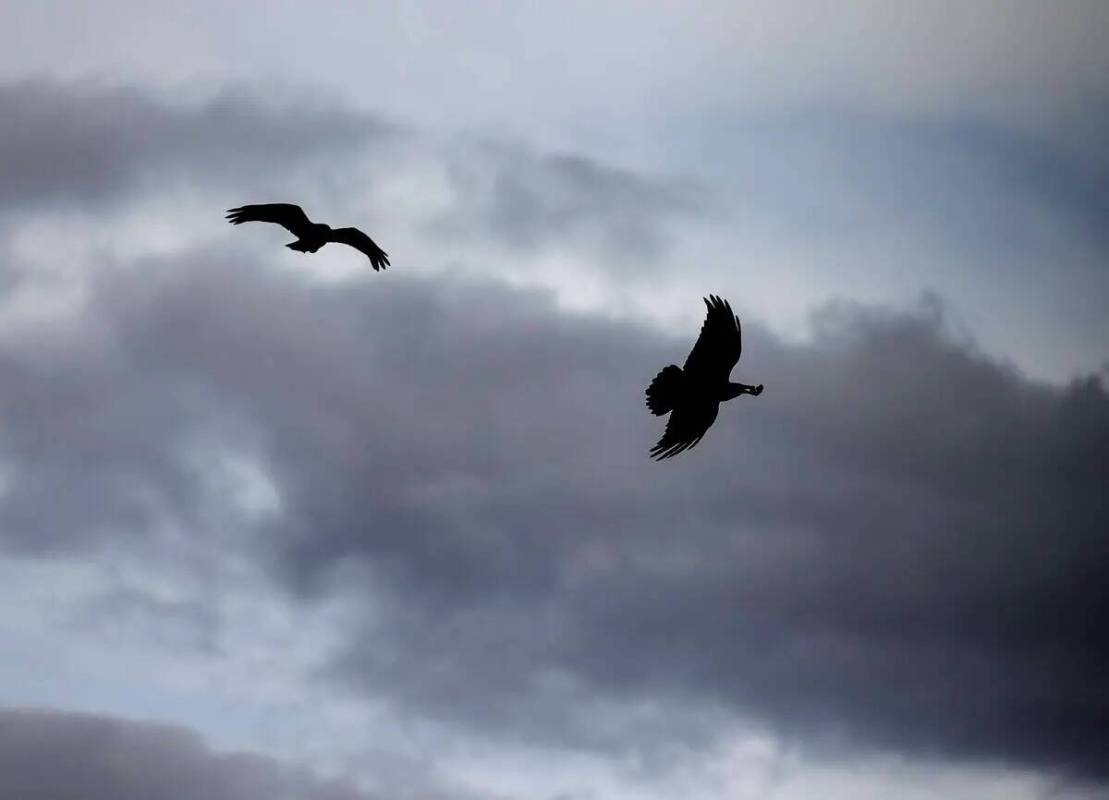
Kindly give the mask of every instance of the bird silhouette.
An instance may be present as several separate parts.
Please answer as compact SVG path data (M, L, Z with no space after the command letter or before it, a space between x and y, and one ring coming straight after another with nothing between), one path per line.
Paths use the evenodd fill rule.
M299 205L285 203L252 204L228 210L226 219L236 225L252 221L275 223L284 227L299 238L285 246L296 251L314 253L329 242L346 244L365 254L369 259L375 271L385 268L390 263L387 254L367 235L358 229L352 227L333 229L325 224L312 222Z
M743 394L760 395L764 389L762 384L755 386L729 381L730 373L741 355L742 341L739 318L733 314L729 303L714 295L704 299L708 311L699 336L682 368L672 364L660 371L646 390L646 405L652 413L659 416L670 413L664 434L650 452L652 457L660 460L674 456L696 445L716 419L720 402L732 399Z

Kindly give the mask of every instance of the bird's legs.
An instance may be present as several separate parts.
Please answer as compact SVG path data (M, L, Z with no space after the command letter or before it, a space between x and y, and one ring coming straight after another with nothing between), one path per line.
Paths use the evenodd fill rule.
M304 253L314 253L319 250L323 243L303 238L286 245L290 249Z

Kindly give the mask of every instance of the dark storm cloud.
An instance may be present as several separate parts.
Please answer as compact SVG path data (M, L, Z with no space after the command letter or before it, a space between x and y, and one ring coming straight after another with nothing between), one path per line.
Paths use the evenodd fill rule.
M436 218L429 229L432 234L451 240L495 241L513 250L565 249L568 245L589 246L612 258L615 270L634 274L667 248L671 224L702 215L709 207L702 188L685 181L648 177L574 155L540 155L527 149L503 143L459 143L446 153L447 177L454 196L450 209Z
M201 419L189 387L169 374L155 380L139 374L106 353L71 342L73 349L54 352L35 343L14 352L0 347L0 371L5 381L0 403L8 429L0 434L2 459L19 466L6 480L6 494L0 513L4 529L1 538L6 548L19 552L67 551L117 539L130 531L146 537L164 510L194 523L198 518L192 510L202 507L202 483L193 477L180 450Z
M208 749L198 735L182 728L89 715L45 711L0 709L0 795L21 800L148 800L153 797L187 800L369 800L369 796L339 782L322 781L267 758L237 754L219 754Z
M202 102L171 103L167 96L129 88L45 81L0 83L0 197L0 210L33 208L44 204L71 207L118 201L122 193L144 180L162 189L168 179L234 180L237 186L264 184L274 172L290 170L300 161L324 154L349 151L387 136L392 129L376 117L340 109L298 94L292 103L277 105L249 92L228 91Z
M990 759L1104 778L1109 706L1105 681L1109 512L1103 487L1109 440L1109 396L1093 377L1063 387L1034 383L949 336L938 301L906 313L838 305L820 316L813 345L786 345L748 320L738 380L766 382L764 396L731 403L698 449L665 466L645 457L661 426L642 407L642 389L661 365L684 358L690 341L594 316L559 313L542 294L446 279L362 280L323 285L204 252L172 264L142 264L102 281L72 342L45 348L7 342L0 353L0 461L7 466L2 514L4 545L26 553L103 546L123 535L136 547L166 518L220 548L230 525L255 533L258 558L282 585L304 597L338 591L372 609L364 630L353 629L327 674L347 686L496 733L613 746L612 733L589 728L593 702L645 699L717 703L806 739L835 734L863 744L957 759ZM260 521L239 510L202 457L205 450L233 449L260 462L279 492L280 512Z

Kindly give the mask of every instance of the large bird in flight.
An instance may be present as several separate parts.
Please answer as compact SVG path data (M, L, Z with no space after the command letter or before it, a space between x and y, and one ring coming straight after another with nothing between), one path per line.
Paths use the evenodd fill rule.
M325 224L311 222L301 207L293 204L272 203L251 205L230 209L227 214L228 221L235 225L251 221L267 222L279 224L298 237L297 241L287 244L288 248L302 252L314 253L327 243L334 242L345 244L355 248L368 257L375 271L385 268L390 263L387 254L367 235L358 229L352 227L333 229Z
M672 364L661 370L646 390L646 405L652 413L659 416L670 413L664 434L650 452L651 456L660 460L671 457L696 445L716 419L720 402L732 399L743 394L760 395L764 389L762 384L755 386L729 381L730 373L740 357L742 346L740 322L727 301L714 295L704 300L708 311L699 336L682 369Z

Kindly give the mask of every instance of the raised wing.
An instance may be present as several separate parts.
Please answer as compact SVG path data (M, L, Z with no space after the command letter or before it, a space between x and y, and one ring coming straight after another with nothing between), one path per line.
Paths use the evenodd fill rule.
M725 381L741 355L742 343L739 318L733 314L729 303L717 296L711 295L704 300L708 310L699 336L684 365L684 371L698 377Z
M719 407L717 403L699 407L679 407L671 413L663 435L650 452L651 457L660 460L671 457L695 446L715 421Z
M236 225L251 221L275 223L284 227L296 236L301 237L311 229L312 223L300 206L292 204L280 203L247 205L237 208L229 209L226 217L231 223Z
M390 263L387 254L367 235L356 228L349 227L332 230L329 234L330 241L346 244L365 254L370 260L375 271L385 268Z

